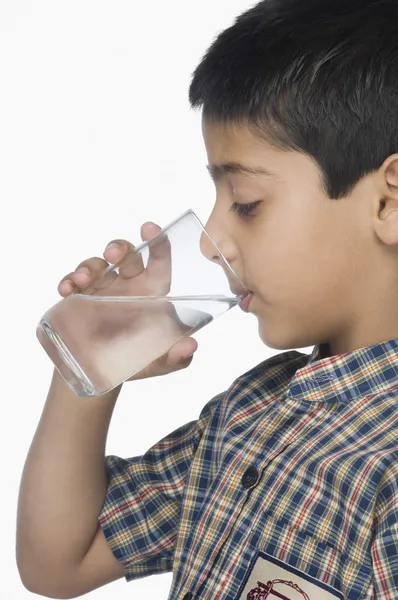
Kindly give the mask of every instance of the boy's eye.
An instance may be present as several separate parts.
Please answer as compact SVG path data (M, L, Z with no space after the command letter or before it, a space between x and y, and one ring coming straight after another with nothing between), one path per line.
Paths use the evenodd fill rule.
M261 200L252 203L244 204L242 204L234 203L230 209L230 212L236 212L241 216L250 216L251 214L260 203L261 205Z

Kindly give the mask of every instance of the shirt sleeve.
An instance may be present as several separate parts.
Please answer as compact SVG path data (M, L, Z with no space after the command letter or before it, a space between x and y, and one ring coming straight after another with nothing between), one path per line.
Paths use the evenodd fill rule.
M192 421L180 427L155 444L141 456L126 459L111 455L105 457L109 478L107 493L101 512L98 517L100 525L114 555L124 566L124 574L126 581L142 578L155 574L173 571L173 559L186 478L201 438L210 421L216 407L224 393L216 396L205 405L197 421Z
M371 551L373 570L373 579L374 593L373 600L398 600L398 468L396 460L380 483L375 519L374 537L372 542Z

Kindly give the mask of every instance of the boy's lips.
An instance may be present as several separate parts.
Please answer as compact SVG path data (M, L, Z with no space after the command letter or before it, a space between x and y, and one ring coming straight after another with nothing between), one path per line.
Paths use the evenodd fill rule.
M249 306L252 296L252 292L248 291L242 298L239 304L239 306L244 312L248 312L249 308Z

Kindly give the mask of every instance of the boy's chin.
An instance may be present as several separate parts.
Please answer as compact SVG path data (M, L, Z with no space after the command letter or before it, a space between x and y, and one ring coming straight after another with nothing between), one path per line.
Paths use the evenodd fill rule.
M292 335L292 330L288 326L278 325L275 321L271 323L269 318L265 319L261 314L255 313L258 320L258 331L261 341L268 347L277 350L284 351L303 346L299 341L297 336Z

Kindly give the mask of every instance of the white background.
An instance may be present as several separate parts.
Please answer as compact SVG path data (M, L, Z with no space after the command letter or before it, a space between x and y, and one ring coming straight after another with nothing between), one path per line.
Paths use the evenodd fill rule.
M205 223L214 202L215 190L205 169L207 159L201 133L200 114L191 111L187 97L191 74L217 33L232 24L235 17L255 3L244 0L171 0L131 1L73 0L1 0L0 5L0 145L1 254L3 275L1 279L2 347L1 526L1 598L19 600L35 597L21 584L15 561L15 525L18 490L23 465L43 407L53 367L35 337L36 324L44 311L60 299L56 291L59 280L86 257L101 255L109 239L122 237L140 244L140 225L150 219L163 226L191 207ZM227 388L237 376L276 352L263 345L257 334L257 319L235 308L195 335L200 346L189 369L165 377L126 384L116 407L108 436L107 453L128 457L142 454L153 444L184 423L197 419L203 406L217 393ZM167 598L172 580L172 573L126 583L123 579L87 595L91 598Z

